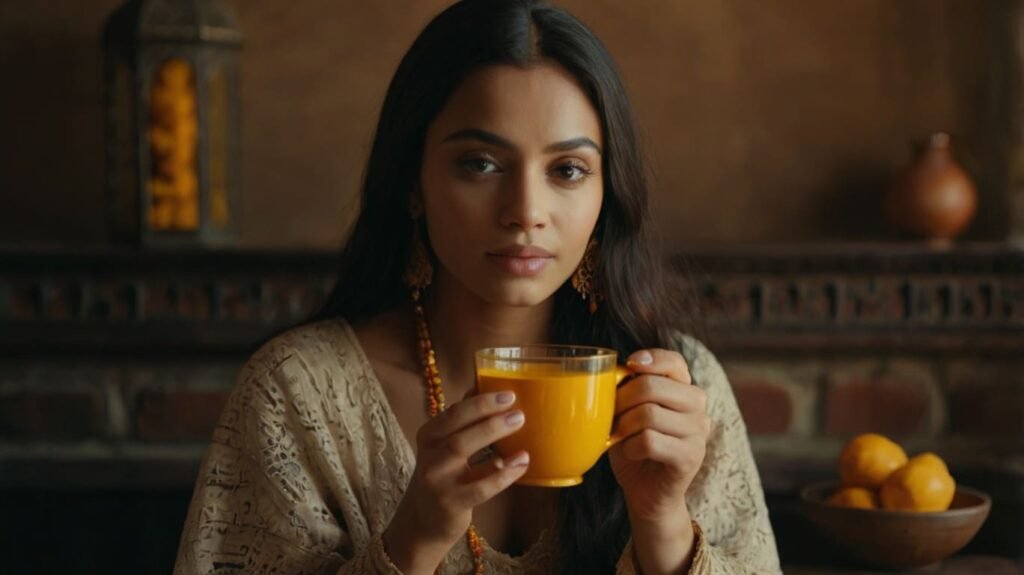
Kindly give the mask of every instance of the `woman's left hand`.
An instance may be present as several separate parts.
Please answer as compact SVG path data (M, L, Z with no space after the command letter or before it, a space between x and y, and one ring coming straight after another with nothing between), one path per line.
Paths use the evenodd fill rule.
M689 529L689 517L684 496L703 462L711 425L706 410L706 395L702 389L693 385L686 361L678 352L660 349L638 350L630 356L627 365L636 375L618 388L616 402L616 424L612 434L625 438L610 449L610 462L617 480L623 490L631 520L653 525L662 524L673 525L684 519Z

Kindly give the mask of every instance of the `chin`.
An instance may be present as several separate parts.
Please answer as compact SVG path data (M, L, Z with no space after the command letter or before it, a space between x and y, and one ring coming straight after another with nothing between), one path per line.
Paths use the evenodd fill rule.
M507 285L498 287L493 293L493 297L486 298L493 304L498 305L517 307L533 307L545 302L554 295L558 286L550 286L534 285L523 285L519 282L514 282L520 285Z

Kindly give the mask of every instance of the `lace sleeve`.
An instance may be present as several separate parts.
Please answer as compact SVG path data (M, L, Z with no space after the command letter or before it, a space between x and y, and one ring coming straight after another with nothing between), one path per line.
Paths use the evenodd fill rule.
M312 453L317 431L305 428L295 416L294 395L301 392L304 383L284 369L292 357L279 347L258 351L242 370L216 428L212 442L202 464L185 523L174 571L174 575L282 573L297 574L401 574L386 557L378 533L358 551L353 548L352 540L327 503Z
M781 573L777 551L760 480L747 437L746 428L724 371L712 353L696 339L680 334L677 347L687 360L694 383L707 391L709 416L713 422L704 462L687 495L687 503L692 517L703 531L697 539L690 575L772 575ZM617 575L634 575L640 573L633 556L633 545L630 539L617 565Z
M725 373L718 361L702 343L688 336L679 336L681 350L689 365L694 382L707 392L709 414L713 423L703 466L694 481L687 498L691 514L703 531L702 543L697 550L690 572L695 575L741 575L781 573L774 535L770 524L761 481L752 455L744 423Z

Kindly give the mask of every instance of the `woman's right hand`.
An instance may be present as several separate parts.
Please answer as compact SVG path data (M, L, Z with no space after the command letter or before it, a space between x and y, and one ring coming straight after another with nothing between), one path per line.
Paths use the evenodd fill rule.
M500 392L472 396L450 406L446 410L423 425L417 433L417 462L409 485L383 537L386 550L394 565L406 575L432 574L449 550L465 533L471 522L473 508L489 500L507 488L525 473L529 462L529 455L524 450L505 459L495 457L471 468L469 460L475 454L496 441L513 433L523 426L524 416L520 410L508 410L516 398L512 392Z

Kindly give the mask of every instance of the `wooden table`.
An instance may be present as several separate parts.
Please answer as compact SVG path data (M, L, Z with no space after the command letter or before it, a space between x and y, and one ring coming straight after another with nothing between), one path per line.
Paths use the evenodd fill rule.
M967 555L953 557L935 566L906 572L923 575L1024 575L1024 567L1007 558L977 555L973 556ZM786 565L783 570L785 575L892 575L900 572L867 570L851 567L814 566L810 565Z

